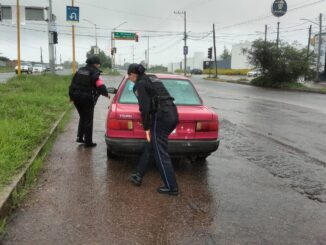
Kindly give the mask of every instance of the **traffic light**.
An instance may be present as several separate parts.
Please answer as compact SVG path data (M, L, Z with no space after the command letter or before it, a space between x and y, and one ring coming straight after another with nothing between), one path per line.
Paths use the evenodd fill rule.
M114 52L114 48L111 48L111 56L113 56Z
M114 48L114 54L118 53L117 52L117 48L115 46Z
M58 44L58 33L57 32L53 32L53 44Z
M137 32L135 35L135 41L138 42L139 42L139 34Z
M211 47L209 48L208 49L208 59L212 59L212 47Z

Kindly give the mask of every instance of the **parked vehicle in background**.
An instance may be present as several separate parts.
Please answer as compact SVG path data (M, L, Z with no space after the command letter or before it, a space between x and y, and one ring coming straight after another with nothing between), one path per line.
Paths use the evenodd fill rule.
M202 75L203 73L204 72L200 69L192 69L191 72L191 74L198 75Z
M64 70L63 66L59 65L60 66L56 66L55 69L56 71L60 71Z
M260 69L255 69L253 70L248 72L247 75L249 77L258 77L262 75L262 69L258 68Z
M45 71L45 70L42 64L35 64L33 67L33 73L41 73Z
M44 65L43 67L45 72L50 72L51 70L49 66L48 65Z
M21 63L21 67L20 65L21 71L23 73L32 74L33 72L33 67L31 63ZM16 66L15 69L15 73L18 74L18 66Z
M179 115L179 124L169 137L169 152L172 157L186 157L200 161L205 160L210 154L218 149L219 145L219 125L218 116L215 112L204 105L203 102L192 83L189 79L183 76L162 74L155 74L162 82L175 100ZM107 146L107 157L133 155L139 155L142 150L142 146L145 141L145 133L142 126L138 102L136 97L133 92L133 84L126 75L119 86L118 90L110 88L108 92L116 94L112 101L108 111L105 137Z

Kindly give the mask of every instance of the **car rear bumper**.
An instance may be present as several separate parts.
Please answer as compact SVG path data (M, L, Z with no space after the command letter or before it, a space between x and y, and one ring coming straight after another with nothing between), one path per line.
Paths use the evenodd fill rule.
M217 150L219 146L220 140L169 140L169 153L174 156L195 155L208 155ZM122 139L110 138L105 135L105 138L108 150L113 153L119 155L138 155L142 150L143 144L146 141L142 139Z

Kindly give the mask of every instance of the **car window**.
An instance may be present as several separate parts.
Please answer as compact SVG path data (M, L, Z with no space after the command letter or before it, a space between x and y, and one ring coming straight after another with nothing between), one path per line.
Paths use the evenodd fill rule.
M161 79L162 82L171 95L175 100L176 101L174 101L176 105L201 105L201 101L198 95L193 86L189 81L185 80L165 79ZM119 101L119 103L126 104L134 104L138 103L137 99L133 92L133 90L134 84L129 80L128 80L125 85L121 94Z

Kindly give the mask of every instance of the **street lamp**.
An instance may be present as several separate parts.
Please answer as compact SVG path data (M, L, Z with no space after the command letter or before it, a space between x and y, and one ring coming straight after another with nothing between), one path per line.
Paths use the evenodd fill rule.
M93 25L94 25L95 29L95 49L94 54L98 54L98 44L97 29L97 25L93 22L87 19L82 19L85 21Z
M115 30L122 26L123 25L127 23L125 20L124 22L123 22L117 26L113 28L112 32L111 33L111 41L112 57L112 69L115 69L115 43L114 34Z

